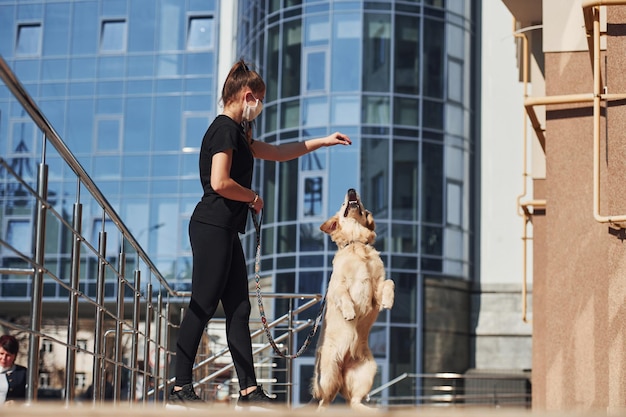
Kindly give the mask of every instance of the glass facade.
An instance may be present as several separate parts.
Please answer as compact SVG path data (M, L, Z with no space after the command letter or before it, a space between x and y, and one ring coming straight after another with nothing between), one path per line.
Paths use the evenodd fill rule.
M402 374L423 370L424 279L471 280L470 164L473 153L471 94L473 27L472 0L237 0L237 54L254 63L267 85L264 109L256 124L256 139L271 143L282 143L326 135L338 130L351 136L353 146L318 150L297 160L280 163L258 161L253 186L264 197L261 273L272 278L273 292L324 293L336 247L318 227L337 211L348 188L356 188L377 222L377 246L397 291L394 309L381 313L369 340L380 369L374 386ZM198 152L203 133L219 110L218 60L219 0L0 0L0 52L60 135L170 283L182 290L189 285L191 258L187 229L189 217L202 192L198 178ZM0 88L0 155L34 187L42 144L40 133L2 84ZM9 185L0 174L1 232L14 249L31 251L32 208L20 205L20 190ZM54 210L71 214L77 191L75 182L68 179L56 155L48 153L50 188L57 198ZM294 360L295 403L307 403L315 349ZM29 301L31 291L28 277L0 274L0 298ZM46 243L46 258L56 260L58 277L66 272L70 237L58 234L55 242ZM84 216L95 246L103 221L101 213L85 201ZM252 279L257 239L249 223L249 232L242 236ZM81 266L85 292L95 295L94 264ZM68 295L57 285L48 285L45 296L65 301ZM19 267L21 261L0 254L3 267ZM119 242L111 236L107 253L115 254ZM414 395L394 386L387 395ZM105 295L113 298L116 290L112 283ZM296 345L301 346L307 334L300 334ZM279 300L274 310L286 311Z
M211 0L144 0L14 1L0 0L0 52L56 130L169 281L181 289L188 285L191 265L187 229L188 219L202 192L197 173L197 154L204 131L216 114L217 32L218 2ZM3 84L0 88L0 153L10 164L32 180L34 186L42 146L39 132ZM20 231L30 230L32 219L29 208L10 204L5 199L3 210L3 231L8 242L29 253L32 239ZM50 188L58 197L54 209L71 214L76 192L76 182L67 180L56 155L49 155L46 162L49 166ZM0 297L30 298L29 279L24 276L1 275ZM58 242L46 243L46 259L58 258L58 276L63 276L69 249L68 237L59 236ZM102 223L101 214L87 204L84 208L86 231L96 241ZM108 239L109 254L116 255L117 239L112 236ZM19 266L19 259L3 257L2 266ZM6 183L0 183L4 197L16 194ZM61 296L62 289L50 286L47 296ZM86 291L95 291L95 286L87 282ZM88 282L90 275L88 267L82 269Z
M470 159L473 151L470 86L471 68L472 12L469 0L358 1L298 0L240 0L238 16L238 54L254 62L267 84L264 112L256 126L258 139L276 144L320 136L339 130L351 136L353 146L319 150L296 161L278 164L263 162L258 165L255 185L265 198L263 254L263 273L275 277L275 291L323 292L331 271L335 245L319 229L320 224L337 211L348 188L358 189L366 207L373 212L377 225L377 248L381 251L388 275L396 283L396 303L390 312L382 312L369 340L380 368L377 377L385 381L406 372L421 372L424 277L470 280ZM300 385L295 403L309 401L308 381L311 376L314 351L296 361L295 382ZM251 259L254 253L253 236L248 236L246 246ZM392 386L389 395L412 395Z

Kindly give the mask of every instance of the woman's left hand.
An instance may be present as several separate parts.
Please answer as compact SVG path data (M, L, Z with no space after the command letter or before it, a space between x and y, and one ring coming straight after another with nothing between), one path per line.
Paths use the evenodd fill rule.
M325 138L325 146L331 146L340 144L343 145L351 145L352 143L349 137L346 135L340 132L335 132Z

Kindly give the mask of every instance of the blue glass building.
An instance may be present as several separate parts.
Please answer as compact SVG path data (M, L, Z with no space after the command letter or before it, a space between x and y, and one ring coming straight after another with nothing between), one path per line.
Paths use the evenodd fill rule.
M320 224L336 212L348 188L356 188L377 221L378 247L397 292L394 309L381 314L369 339L380 369L377 384L405 373L441 370L463 372L469 367L469 295L472 276L472 165L474 135L472 78L476 77L472 60L477 3L469 0L238 0L236 11L236 54L253 63L268 85L264 110L256 126L257 139L275 144L306 139L339 130L351 136L353 146L319 150L289 163L257 163L254 184L265 200L261 272L272 279L272 291L322 293L331 270L335 246L319 229ZM219 0L0 0L0 52L72 151L170 282L182 289L190 283L191 254L187 233L188 219L202 192L198 178L197 152L205 129L217 113L222 80L218 80L218 64L220 24ZM40 134L4 86L0 86L0 152L19 172L35 181L36 159L41 152ZM2 200L3 238L18 248L30 248L33 241L21 231L30 230L31 212ZM52 155L50 159L50 189L56 193L59 210L70 212L76 190ZM29 302L30 282L24 277L0 274L0 298ZM300 388L294 402L306 402L313 359L313 351L295 361L295 376ZM65 273L66 242L61 237L46 246L46 257L57 260L59 277ZM250 223L250 232L243 236L252 275L256 240ZM66 301L67 293L57 285L47 285L44 294L51 300ZM98 211L86 208L95 241L102 221ZM19 265L19 260L2 256L2 266ZM96 291L86 271L85 292ZM108 242L112 254L119 243L112 237ZM411 395L394 387L388 395ZM18 193L1 183L4 195ZM106 295L115 296L112 285Z
M285 164L261 163L257 166L256 188L262 192L267 205L264 217L263 272L274 277L276 292L322 292L330 274L332 255L337 247L319 231L319 225L338 210L348 187L356 188L377 221L377 248L382 252L388 276L396 282L396 302L392 311L381 314L370 338L379 367L378 377L384 382L401 374L446 369L463 373L469 366L469 284L471 277L470 241L472 234L470 194L473 133L471 80L474 75L472 56L475 4L469 1L419 0L352 1L294 0L240 0L238 15L238 43L241 55L253 60L267 83L264 111L258 124L257 137L266 142L281 143L326 135L338 130L348 134L353 141L352 147L324 149ZM308 401L307 382L312 373L313 354L297 361L295 373L301 388L297 401ZM408 395L393 386L389 395ZM253 243L249 236L247 245L252 255Z
M189 1L167 0L151 1L87 0L81 1L0 1L0 52L60 135L124 220L170 282L186 283L189 279L190 251L186 227L190 213L202 192L198 179L196 149L208 124L216 114L217 30L216 20L217 6L215 1ZM16 102L10 99L8 91L4 86L0 91L0 153L25 173L35 170L41 145L39 134ZM66 182L53 157L48 160L51 172L50 187L59 198L58 204L69 213L76 192L74 183ZM18 232L30 229L28 215L5 216L7 241L19 248L30 248L30 235ZM0 289L0 295L26 299L30 293L26 279L5 277ZM92 237L96 242L102 219L92 210ZM58 256L59 269L65 265L60 241L56 253L48 243L47 256ZM113 255L119 242L113 235L107 243ZM49 287L47 296L59 296L59 288ZM12 262L4 259L5 267Z

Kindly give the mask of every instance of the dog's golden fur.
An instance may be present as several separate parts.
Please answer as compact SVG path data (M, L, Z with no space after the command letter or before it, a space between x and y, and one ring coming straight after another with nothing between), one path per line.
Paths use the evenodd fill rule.
M355 189L349 189L341 207L336 214L321 225L320 229L329 235L338 247L333 260L333 271L328 286L322 330L316 353L315 369L312 381L312 396L318 403L318 409L323 409L331 403L339 392L351 407L358 410L371 409L361 403L371 389L377 368L368 343L368 335L381 309L391 309L394 301L394 282L386 279L384 265L377 250L373 246L376 236L373 215L365 209Z

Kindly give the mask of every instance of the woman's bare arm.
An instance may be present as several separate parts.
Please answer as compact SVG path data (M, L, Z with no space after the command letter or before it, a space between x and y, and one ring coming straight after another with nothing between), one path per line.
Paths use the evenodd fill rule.
M259 141L253 141L251 148L255 157L261 159L278 162L291 160L316 150L324 146L345 145L349 145L352 143L349 137L339 132L335 132L329 136L297 142L293 142L275 145Z

